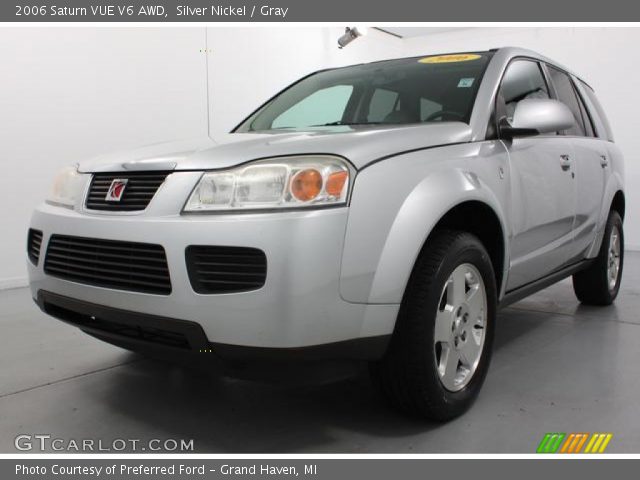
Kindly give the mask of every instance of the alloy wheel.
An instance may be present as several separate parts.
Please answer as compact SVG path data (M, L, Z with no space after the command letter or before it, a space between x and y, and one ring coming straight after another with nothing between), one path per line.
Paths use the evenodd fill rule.
M620 232L617 226L613 226L610 233L608 255L608 266L607 271L610 291L614 290L617 284L620 267L620 255L621 249Z
M452 273L443 288L435 321L434 343L436 367L440 380L445 388L450 391L459 391L470 382L477 368L483 351L487 318L487 294L481 274L476 267L468 263L460 264Z

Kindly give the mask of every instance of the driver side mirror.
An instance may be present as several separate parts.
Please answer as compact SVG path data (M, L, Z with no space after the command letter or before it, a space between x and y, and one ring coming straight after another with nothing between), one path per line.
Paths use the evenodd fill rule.
M576 123L573 115L569 108L564 104L556 100L550 99L535 99L525 99L517 103L511 124L504 117L500 122L499 128L501 138L512 139L515 137L532 136L539 134L555 132L565 130L571 128Z

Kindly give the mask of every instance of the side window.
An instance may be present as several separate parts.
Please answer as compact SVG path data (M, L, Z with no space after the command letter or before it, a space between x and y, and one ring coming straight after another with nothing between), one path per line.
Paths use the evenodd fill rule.
M555 88L557 94L558 100L565 104L572 112L575 120L575 125L571 128L563 132L567 135L585 136L585 128L578 98L570 78L567 74L549 65L548 69L551 80Z
M578 94L578 99L582 116L585 126L585 132L586 136L591 137L596 137L595 131L593 125L592 120L588 112L584 102L579 93Z
M591 114L597 117L596 125L602 125L601 131L596 132L598 137L603 138L609 141L613 141L613 135L605 113L593 90L585 83L581 81L581 88L588 98L592 107Z
M398 103L398 93L387 89L377 88L371 97L369 108L369 112L367 116L367 122L383 122L387 116L397 109Z
M353 86L349 85L338 85L319 90L297 103L274 119L270 128L286 128L293 125L297 125L312 126L341 121L343 117L346 107L353 91Z
M514 60L507 68L503 77L496 105L496 116L498 121L505 116L510 123L512 121L516 106L521 101L525 99L536 98L550 98L548 88L540 67L538 63L530 60Z

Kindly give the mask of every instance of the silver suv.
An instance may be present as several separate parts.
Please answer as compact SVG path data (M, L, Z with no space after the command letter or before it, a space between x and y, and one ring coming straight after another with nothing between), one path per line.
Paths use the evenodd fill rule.
M586 304L611 305L619 290L623 259L623 160L598 100L588 83L553 61L525 49L507 48L489 51L399 59L320 71L301 79L266 102L224 138L159 145L82 162L61 172L47 201L35 210L28 236L28 263L32 295L43 311L101 339L136 350L191 352L224 363L229 360L262 363L273 358L288 364L321 359L370 360L374 377L394 405L415 414L445 421L462 413L477 396L489 367L497 309L571 275L577 299Z

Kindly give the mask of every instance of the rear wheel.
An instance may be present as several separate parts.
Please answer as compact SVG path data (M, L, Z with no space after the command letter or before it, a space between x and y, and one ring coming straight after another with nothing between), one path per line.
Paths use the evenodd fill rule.
M397 407L407 412L428 418L443 421L458 416L470 406L477 396L487 373L490 360L496 311L496 283L491 261L483 245L475 236L464 232L446 230L435 233L423 250L415 265L405 293L390 346L384 358L372 367L386 397Z
M624 237L622 220L617 211L612 210L609 215L599 253L593 263L586 269L573 275L573 285L576 296L581 303L589 305L609 305L614 301L618 294L620 286L624 259Z

